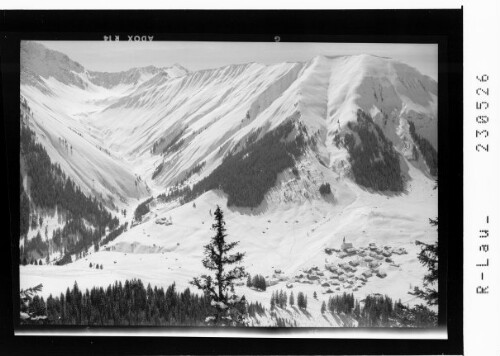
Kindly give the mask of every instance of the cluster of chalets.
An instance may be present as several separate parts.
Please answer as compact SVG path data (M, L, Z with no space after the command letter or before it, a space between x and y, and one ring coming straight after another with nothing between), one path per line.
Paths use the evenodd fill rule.
M383 278L387 277L388 271L397 269L401 266L394 261L394 256L399 255L408 254L404 248L395 248L388 246L378 247L374 242L365 247L355 248L352 243L348 242L344 240L340 249L332 248L325 248L325 253L333 257L326 258L324 268L313 266L300 270L296 275L291 278L286 276L281 269L275 269L272 276L266 276L266 284L269 286L275 285L281 282L285 282L287 288L293 288L294 283L321 285L323 294L327 294L342 291L351 291L356 292L368 283L370 279L374 277Z

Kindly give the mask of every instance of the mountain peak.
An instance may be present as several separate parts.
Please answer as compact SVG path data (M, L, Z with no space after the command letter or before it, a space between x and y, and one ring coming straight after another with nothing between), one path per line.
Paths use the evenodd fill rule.
M69 85L73 85L85 89L85 83L79 75L85 71L85 68L79 63L69 58L68 56L61 52L49 49L41 44L33 41L21 41L21 84L40 85L40 78L48 79L52 77L61 82Z
M187 68L182 65L178 63L175 63L170 66L164 67L165 68L176 68L182 70L186 72L190 72L191 71L187 69Z
M34 41L22 41L21 46L21 83L36 86L40 88L45 85L42 78L46 80L52 78L64 84L78 87L83 90L90 84L110 89L118 85L135 85L143 83L158 74L164 72L171 78L180 77L190 72L178 63L161 68L151 65L140 67L136 67L117 72L105 72L88 70L81 64L73 60L64 53L50 49L43 45Z
M173 65L167 66L161 68L162 71L167 73L169 76L174 78L179 77L186 75L190 73L190 71L183 66L177 63L174 63Z

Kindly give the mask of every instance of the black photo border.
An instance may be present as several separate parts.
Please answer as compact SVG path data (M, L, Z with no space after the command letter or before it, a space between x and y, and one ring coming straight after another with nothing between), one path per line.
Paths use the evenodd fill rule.
M8 210L0 250L2 254L2 306L0 310L1 332L0 348L16 353L95 354L121 353L126 354L379 354L463 354L463 73L463 9L430 10L85 10L3 11L0 24L1 40L0 48L3 121L2 135L5 139L5 165L3 170L8 181L4 186L2 199ZM438 43L438 135L439 169L438 209L439 213L439 325L447 328L448 340L402 339L334 339L278 338L158 337L42 336L14 336L14 329L21 329L18 324L19 258L18 238L19 234L19 103L20 85L19 70L20 40L102 40L105 35L119 35L121 40L126 40L128 35L153 35L155 41L234 41L273 42L278 35L282 42L434 43ZM89 328L65 328L82 332L83 336Z

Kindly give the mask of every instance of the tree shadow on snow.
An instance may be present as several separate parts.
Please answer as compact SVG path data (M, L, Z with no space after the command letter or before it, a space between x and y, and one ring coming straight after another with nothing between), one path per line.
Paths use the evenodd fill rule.
M325 320L326 321L329 323L330 323L330 321L326 316L324 312L322 315L322 316Z
M305 309L299 309L301 313L305 315L308 319L311 319L312 315Z

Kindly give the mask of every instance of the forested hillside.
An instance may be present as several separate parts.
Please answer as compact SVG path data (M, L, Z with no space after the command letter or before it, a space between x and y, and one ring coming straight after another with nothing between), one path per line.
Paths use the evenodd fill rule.
M395 150L380 128L375 124L370 116L361 110L357 110L357 123L348 122L348 128L354 133L347 133L344 137L344 143L350 155L349 160L351 165L352 173L357 184L378 191L386 191L399 192L403 191L404 187L403 177L401 171L398 153ZM360 138L357 144L355 135Z
M64 250L69 253L78 253L94 244L104 235L107 229L112 230L118 226L119 221L94 197L86 196L74 182L64 173L59 165L52 162L44 147L36 141L36 135L28 126L27 120L21 120L20 137L20 154L21 164L24 168L20 178L20 237L26 237L30 227L33 231L41 227L44 215L54 214L56 210L59 214L64 215L63 227L53 233L54 242L53 246L55 250ZM29 261L33 259L44 258L49 254L47 236L42 242L40 231L34 241L25 243L21 251L21 261ZM22 182L26 178L26 187ZM25 102L24 107L29 108Z
M438 172L438 157L437 152L428 140L421 136L417 134L415 130L415 126L413 122L409 121L409 129L411 136L413 140L417 145L429 169L432 176L437 176Z
M141 280L132 279L108 285L105 289L95 287L84 291L79 288L76 281L72 288L67 288L65 293L55 296L50 295L45 301L43 297L35 295L28 307L28 311L46 316L42 323L53 325L77 325L100 326L106 325L121 326L133 325L162 326L206 326L205 320L207 315L212 311L213 307L208 296L195 294L188 288L181 292L177 290L175 283L166 288L149 285L145 286ZM264 308L258 303L249 303L247 307L248 315L253 317L257 314L264 314Z
M51 325L125 326L129 325L138 326L207 326L205 319L213 310L209 297L192 293L188 287L182 292L177 290L175 283L166 288L149 285L145 286L141 280L133 279L124 282L118 281L105 287L94 287L90 289L81 290L76 283L58 296L50 296L46 299L35 295L27 307L27 312L38 315L47 316L40 323ZM330 313L344 320L345 326L372 327L407 327L428 328L437 326L437 314L422 304L410 307L392 299L386 295L368 295L361 301L355 298L353 294L344 293L324 299L321 309L322 314ZM270 310L258 302L246 303L245 310L248 317L256 319L269 317L275 322L275 326L298 326L291 323L284 325L275 313L278 309L285 310L298 310L307 316L308 312L307 298L299 291L296 302L292 291L289 300L286 293L276 291L272 294Z
M228 206L251 207L257 207L262 201L266 193L275 185L278 174L284 170L293 167L297 158L301 155L306 143L305 138L306 128L301 126L296 127L294 121L289 120L274 130L266 134L258 141L252 142L239 152L227 156L223 163L208 176L195 185L192 190L186 196L186 200L192 199L207 191L214 189L222 189L228 196Z
M188 288L182 292L177 291L174 283L166 289L154 287L150 285L144 286L141 280L127 280L124 284L117 282L105 288L94 288L84 291L80 290L76 284L65 293L55 297L50 296L44 303L50 324L69 325L193 325L203 326L205 317L211 307L209 298L192 294Z

